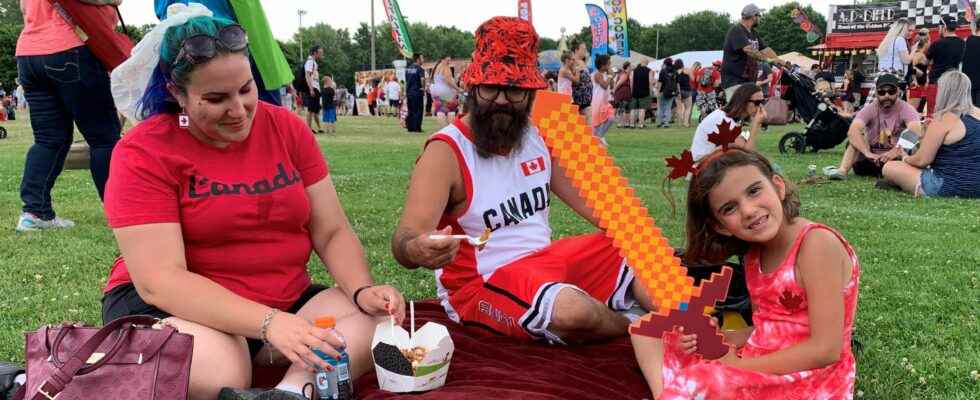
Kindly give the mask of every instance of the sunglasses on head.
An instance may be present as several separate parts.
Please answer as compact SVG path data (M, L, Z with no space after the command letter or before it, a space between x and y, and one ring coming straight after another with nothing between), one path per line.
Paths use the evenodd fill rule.
M880 88L882 89L877 89L877 94L881 96L888 95L893 95L897 94L898 90L897 88Z
M182 42L181 49L175 60L174 65L183 60L195 65L206 62L213 58L216 54L219 46L229 51L237 52L245 49L248 43L247 36L244 30L240 25L234 24L223 27L218 32L216 36L212 36L205 34L195 35L187 38Z

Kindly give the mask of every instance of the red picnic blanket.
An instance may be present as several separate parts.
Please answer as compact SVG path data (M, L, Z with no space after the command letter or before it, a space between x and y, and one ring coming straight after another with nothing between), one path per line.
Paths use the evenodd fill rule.
M359 378L354 385L357 398L363 399L437 399L441 400L487 398L495 400L519 399L644 399L652 397L637 364L628 336L599 344L583 346L554 346L539 342L526 342L494 335L476 328L466 328L450 320L437 301L416 302L416 327L432 320L449 328L455 347L445 387L425 393L397 394L379 390L377 378L373 372Z

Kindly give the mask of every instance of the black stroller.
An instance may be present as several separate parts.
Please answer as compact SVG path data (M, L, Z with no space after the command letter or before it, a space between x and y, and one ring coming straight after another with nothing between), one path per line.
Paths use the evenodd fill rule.
M809 150L816 151L833 148L846 140L851 120L840 115L834 106L831 98L816 90L812 79L804 75L784 68L784 72L781 82L790 88L783 94L783 99L788 100L791 106L807 125L805 133L791 132L784 135L779 141L779 151L784 154L794 151L801 154Z

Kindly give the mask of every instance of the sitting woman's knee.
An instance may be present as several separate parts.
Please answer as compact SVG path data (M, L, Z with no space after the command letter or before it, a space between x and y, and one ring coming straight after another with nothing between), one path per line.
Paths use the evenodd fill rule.
M899 161L890 161L885 163L882 169L882 175L887 179L893 181L900 171L902 167L903 162Z
M563 332L587 329L593 328L600 323L600 316L596 307L596 301L587 295L578 290L571 288L563 288L556 297L554 308L549 328L554 331Z

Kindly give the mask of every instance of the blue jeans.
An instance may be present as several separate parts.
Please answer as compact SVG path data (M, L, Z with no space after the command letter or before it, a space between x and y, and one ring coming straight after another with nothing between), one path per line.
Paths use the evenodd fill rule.
M51 191L62 170L73 139L73 124L77 126L90 148L90 170L98 193L101 199L108 176L111 153L120 136L121 126L110 90L109 75L99 61L85 46L49 55L17 57L18 72L30 109L30 119L35 141L27 153L20 191L24 210L48 221L56 216L51 204Z
M661 95L658 98L657 121L658 126L667 126L670 124L672 116L672 109L673 103L676 97L672 97L666 98Z

